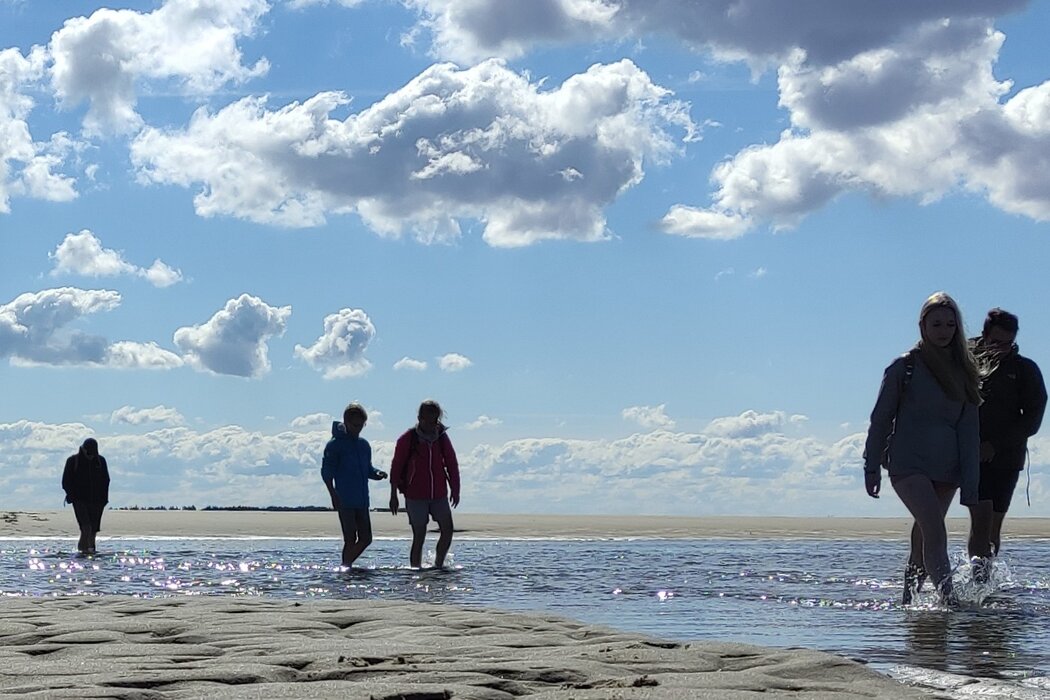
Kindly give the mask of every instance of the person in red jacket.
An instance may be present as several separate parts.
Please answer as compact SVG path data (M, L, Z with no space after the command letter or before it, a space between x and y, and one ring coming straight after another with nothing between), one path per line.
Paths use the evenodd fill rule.
M409 564L414 568L420 568L427 525L431 516L441 529L436 547L435 568L442 568L453 537L453 521L450 507L457 507L460 499L460 481L457 457L442 420L444 413L437 401L425 400L419 407L416 425L405 432L397 440L390 470L391 497L389 507L394 516L400 511L398 491L405 495L405 507L413 533Z

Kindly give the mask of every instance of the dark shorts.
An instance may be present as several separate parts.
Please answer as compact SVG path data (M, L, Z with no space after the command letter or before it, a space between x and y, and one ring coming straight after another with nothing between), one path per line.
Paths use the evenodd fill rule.
M101 529L101 519L105 504L90 502L78 501L73 503L73 507L78 526L83 530L88 529L94 532L99 532Z
M436 521L441 529L451 531L453 527L453 523L451 509L447 498L433 499L411 499L405 498L405 507L411 526L414 531L420 530L424 531L431 517Z
M369 511L367 508L341 508L338 512L343 537L345 542L355 542L359 540L371 540L372 534Z
M1013 494L1021 472L1013 470L999 469L982 463L980 472L979 495L980 500L985 501L989 500L993 502L993 512L1006 514L1010 506Z

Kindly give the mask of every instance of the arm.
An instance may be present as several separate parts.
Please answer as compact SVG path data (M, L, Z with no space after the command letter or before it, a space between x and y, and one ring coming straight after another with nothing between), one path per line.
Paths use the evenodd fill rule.
M460 501L460 477L457 457L451 442L446 433L442 435L442 452L444 464L451 491L450 498L450 502L453 507L457 507Z
M409 444L407 436L403 435L397 440L391 463L390 476L390 490L389 509L394 516L399 512L400 506L398 498L398 491L401 487L403 475L402 467L408 454Z
M73 490L75 490L74 477L74 467L76 458L72 456L65 461L62 479L62 487L66 495L65 502L72 503Z
M864 454L864 470L866 474L880 474L883 457L899 407L904 369L904 360L900 358L892 363L885 371L876 402L871 414Z
M979 457L980 447L979 412L976 405L966 402L956 430L961 476L961 487L960 500L961 504L966 506L977 505L979 498L978 488L980 479Z
M368 454L369 475L369 479L376 480L381 480L386 478L387 474L384 472L375 468L372 463L372 451L370 443L366 443L368 446L367 450Z
M1047 392L1042 375L1036 363L1026 358L1022 360L1020 376L1021 381L1020 392L1020 400L1022 415L1019 427L1024 439L1035 435L1040 429L1047 403Z
M99 458L101 467L102 477L101 491L103 496L103 504L108 504L109 500L109 496L110 476L108 470L108 465L104 457L100 455Z
M326 445L322 460L321 477L329 493L333 509L339 510L341 504L335 488L335 472L339 460L337 451L331 442Z

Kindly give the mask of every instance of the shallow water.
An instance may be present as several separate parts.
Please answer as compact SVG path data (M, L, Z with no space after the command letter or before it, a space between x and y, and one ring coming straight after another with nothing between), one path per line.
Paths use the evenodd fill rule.
M955 580L965 609L949 611L939 608L931 592L920 596L913 607L900 606L903 543L873 540L508 540L456 539L450 569L418 571L406 568L407 540L377 540L352 571L338 567L340 542L328 539L99 539L101 554L87 560L73 556L74 540L0 539L0 595L256 595L282 598L395 599L550 613L676 640L729 640L784 647L807 646L863 660L902 679L948 690L957 697L971 697L979 687L982 697L1050 698L1050 541L1010 541L987 586L973 587L965 562L958 567Z

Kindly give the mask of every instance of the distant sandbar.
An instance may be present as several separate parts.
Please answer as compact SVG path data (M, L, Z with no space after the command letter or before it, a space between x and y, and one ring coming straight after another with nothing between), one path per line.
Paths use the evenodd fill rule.
M911 528L907 518L811 518L732 516L702 517L580 515L506 515L455 513L456 529L460 537L483 538L562 538L585 539L625 538L815 538L819 539L900 538ZM173 537L284 537L303 538L340 536L338 521L333 512L209 511L134 511L110 510L104 515L102 536L117 537L162 536ZM77 531L71 508L61 511L0 511L0 537L42 537L71 536ZM1008 538L1050 538L1050 518L1012 518L1007 521L1004 534ZM371 517L376 537L407 537L410 530L405 516L376 511ZM965 536L970 523L963 517L948 519L951 537Z

